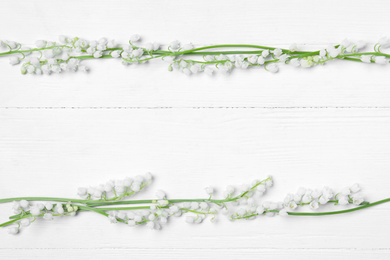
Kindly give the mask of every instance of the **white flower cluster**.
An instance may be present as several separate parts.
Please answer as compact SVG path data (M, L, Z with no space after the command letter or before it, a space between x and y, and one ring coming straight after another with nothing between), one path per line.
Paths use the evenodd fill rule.
M121 222L126 223L129 227L134 227L145 223L147 228L159 230L167 223L170 216L179 217L186 213L191 213L191 215L186 217L186 222L191 223L201 223L207 215L211 214L215 215L218 211L215 209L210 207L209 203L204 201L198 202L194 201L190 202L176 203L171 203L167 198L165 192L160 190L156 192L156 197L159 199L152 201L154 202L148 209L134 210L130 213L126 213L122 211L110 211L108 218L111 223L116 223ZM213 222L215 220L215 216L212 219Z
M140 191L152 181L152 174L147 174L121 180L111 181L95 187L85 188L79 188L78 193L83 199L44 198L42 202L31 203L26 200L35 200L31 198L14 201L13 210L16 215L10 217L11 221L1 224L0 226L9 226L8 233L17 234L21 228L29 226L35 219L40 218L50 220L58 216L75 216L78 211L90 211L106 216L111 223L123 223L131 227L143 225L151 229L158 230L168 223L170 217L178 217L183 216L186 222L192 224L202 223L209 215L211 221L215 223L218 212L228 215L229 220L245 219L250 220L263 215L271 217L277 215L281 216L294 215L318 215L323 213L293 212L300 207L308 207L312 210L316 210L326 204L331 204L343 206L352 205L361 207L359 209L369 207L369 203L364 201L364 197L359 193L361 187L357 184L344 188L338 193L327 187L320 189L312 189L300 188L297 192L288 194L283 202L263 201L262 196L273 184L273 179L269 177L261 181L255 180L250 185L244 184L239 187L229 186L223 191L221 199L214 199L214 188L209 186L204 189L209 198L199 199L169 199L164 191L159 190L155 193L156 199L148 200L125 200L125 197L130 196ZM375 205L389 201L390 199L378 201ZM329 215L333 212L324 212ZM345 209L343 213L350 211Z
M254 199L252 198L255 194L260 196L266 191L267 187L272 186L272 181L271 176L264 181L255 180L251 185L242 185L239 190L239 194L234 194L236 189L232 186L227 186L227 187L223 194L224 200L211 200L215 188L209 187L205 188L206 193L210 196L209 199L199 200L193 200L178 202L168 200L165 191L158 190L155 194L157 198L150 207L146 209L134 210L130 213L116 210L109 213L108 218L111 223L116 223L120 222L125 223L131 227L144 224L151 229L161 229L168 221L171 216L179 217L184 214L186 215L185 220L187 223L196 224L202 223L205 218L210 215L213 217L210 219L212 222L216 221L216 216L219 208L226 212L229 206L250 205L254 204Z
M151 173L145 173L147 174L137 176L133 179L131 178L127 178L123 180L111 180L104 184L92 187L87 188L83 187L78 188L78 194L81 198L89 200L91 199L96 200L118 200L125 197L130 196L139 192L144 188L151 183L152 179Z
M58 43L49 41L40 40L36 41L34 48L24 47L20 43L10 44L3 44L8 42L6 41L1 43L9 48L9 52L15 55L10 57L10 64L15 65L23 62L21 69L21 74L44 74L59 73L63 71L75 71L79 70L85 72L89 71L87 67L80 65L80 59L76 57L79 55L88 53L87 50L90 46L87 41L77 38L68 38L64 36L60 36ZM106 48L107 44L102 38L97 48Z
M336 47L334 46L330 46L326 49L322 49L318 58L317 57L317 61L325 62L337 58L341 55L345 58L355 58L362 62L367 63L388 64L390 60L386 58L390 56L380 52L380 48L386 48L390 47L390 38L384 37L377 42L374 46L375 55L369 54L371 55L358 55L360 50L366 49L367 43L362 41L354 42L346 38L341 44ZM308 64L310 66L312 65L309 61Z
M186 60L182 59L183 54L165 60L171 63L168 70L171 71L174 69L182 72L187 75L195 74L200 72L204 72L209 75L213 75L214 72L219 71L225 74L230 73L234 68L247 69L254 66L260 66L264 65L265 69L271 72L276 73L279 69L275 62L285 62L289 57L288 55L283 53L282 49L268 50L263 50L259 55L228 55L222 54L211 56L213 55L207 55L203 57L204 61L190 60ZM266 59L272 56L274 58L270 60L266 66Z
M293 44L287 49L250 45L233 45L205 46L197 48L192 44L182 44L178 41L171 42L165 49L159 43L151 42L140 45L141 37L137 35L132 35L128 44L118 44L113 40L108 40L104 38L94 41L88 41L77 37L71 38L60 36L58 42L40 40L36 42L34 47L26 47L19 43L12 41L0 41L0 47L8 48L7 52L0 52L0 56L10 56L10 64L15 65L23 61L21 69L22 74L44 74L59 73L63 71L88 71L87 67L80 65L80 61L85 59L116 58L120 59L124 65L144 63L154 59L161 59L169 63L168 71L177 70L189 75L201 72L211 75L215 72L230 73L234 68L245 69L253 67L264 67L267 71L275 73L279 70L278 64L290 64L296 67L308 68L318 64L323 64L331 60L340 59L372 63L385 64L389 63L390 54L382 53L381 49L390 47L390 38L385 37L380 39L374 46L374 52L360 52L368 45L363 41L354 42L347 39L336 45L332 45L318 51L300 51L297 44ZM231 50L233 46L240 49ZM229 47L229 51L224 50Z
M126 223L130 227L134 227L134 226L146 223L146 226L152 229L161 229L162 225L164 225L168 222L169 213L166 209L160 208L156 208L152 210L142 210L131 212L126 213L122 211L110 211L109 215L109 219L111 223L117 223L118 221Z
M300 206L308 205L311 210L316 210L322 205L329 203L333 203L336 205L347 205L349 204L360 205L364 202L364 198L359 192L361 187L357 184L344 188L340 193L335 193L331 188L325 187L321 190L316 189L314 190L303 188L301 188L294 194L291 193L286 196L283 203L283 209L278 213L281 215L286 215L287 211L291 211L296 209Z
M344 205L352 204L358 206L364 204L364 197L359 193L360 189L358 183L346 188L344 188L341 192L337 193L325 186L322 190L313 190L304 188L300 188L297 192L293 194L291 193L287 195L283 202L275 202L267 201L257 204L253 199L246 207L242 207L231 215L231 220L242 219L255 219L256 217L261 215L272 216L278 215L283 216L287 216L289 211L290 212L301 206L307 205L311 210L316 210L322 205L329 203L333 203L336 205Z
M53 220L55 216L75 216L78 210L78 206L68 203L66 204L59 202L54 203L50 202L31 204L25 200L18 201L13 201L13 210L15 214L24 217L20 220L12 225L8 229L9 234L17 234L22 227L28 227L37 218L41 218L45 220Z
M252 182L252 188L248 189L248 186L244 185L241 188L240 194L244 194L241 192L244 190L248 190L243 197L233 202L233 205L238 206L236 209L226 208L224 213L229 214L230 220L241 219L254 219L257 214L264 214L272 216L276 213L271 212L280 208L280 203L278 203L267 201L260 203L260 200L255 197L261 197L265 193L267 189L273 186L273 181L271 177L268 177L265 181L261 182L257 180Z
M186 221L189 223L201 223L208 214L216 214L217 210L213 208L210 208L209 204L205 202L187 202L175 204L171 204L168 200L162 199L163 200L158 200L148 209L136 210L126 213L123 211L110 211L108 218L111 223L116 223L121 222L126 223L129 227L133 227L144 224L149 228L159 230L167 223L170 216L179 217L188 212L193 214L190 216L186 216ZM214 221L215 217L211 219Z

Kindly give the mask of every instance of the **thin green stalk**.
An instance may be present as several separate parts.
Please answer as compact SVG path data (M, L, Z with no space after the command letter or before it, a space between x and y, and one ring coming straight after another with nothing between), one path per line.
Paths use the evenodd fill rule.
M210 215L215 213L206 212L203 212L189 209L185 208L180 208L180 210L188 212L191 212L197 214Z
M155 203L159 200L157 199L153 199L155 200L139 200L119 201L88 201L85 203L89 206L94 207L102 206L115 205L120 205L141 204L148 204ZM239 196L232 198L223 199L217 200L219 199L167 199L170 203L175 204L175 203L192 202L207 202L219 204L221 203L225 203L237 200L243 197L240 194Z
M0 227L4 227L11 224L16 222L25 218L38 217L42 217L45 215L43 214L39 214L41 215L34 216L30 214L25 215L16 217L14 217L12 218L14 219L0 224ZM62 214L53 214L53 216L60 216L64 214ZM11 217L10 218L11 220Z
M236 48L234 47L243 48L252 48L268 50L274 50L278 48L272 47L256 45L238 44L224 44L222 45L216 45L206 46L189 50L178 52L174 53L177 55L181 55L184 54L186 55L193 52L197 52L201 50L211 49L216 48ZM286 49L280 49L284 52L289 53L302 54L307 53L309 52L301 51L291 52L290 50Z
M29 216L22 216L24 217L19 217L19 218L8 221L0 224L0 227L4 227L11 224L16 222L24 218L26 218Z
M247 54L261 54L265 50L274 50L278 48L258 45L238 44L223 44L221 45L213 45L196 48L188 50L173 52L174 51L159 50L151 51L141 47L133 46L134 49L143 49L145 54L150 55L149 58L140 59L138 62L142 62L159 58L163 58L169 56L179 56L184 55L193 56L215 55ZM323 63L330 60L341 59L358 62L362 62L360 58L363 55L381 56L390 58L390 54L383 53L379 52L350 53L348 54L342 54L334 58L330 58L324 61L323 61L317 63ZM24 53L39 52L50 49L61 48L73 48L66 45L55 45L55 46L40 48L36 48L25 50L18 49L16 50L0 53L0 56L4 56L18 53L24 55ZM319 55L319 51L297 51L293 52L287 49L280 49L286 54L291 55L287 59L287 61L298 58L302 58ZM110 55L112 51L123 51L123 47L117 47L113 48L108 48L102 52L105 54L99 58L105 59L114 58ZM70 60L71 58L80 60L95 59L93 55L81 55L79 56L73 56L66 60L57 59L57 61L66 62ZM206 61L188 60L187 58L186 62L190 62L206 64L222 63L225 61ZM233 48L245 48L260 49L258 50L222 50L225 49L230 49ZM266 64L279 62L279 59L265 61ZM260 66L257 64L251 64L250 67L255 66ZM137 60L129 60L129 62L136 62ZM87 52L82 49L83 54ZM45 64L47 62L41 62L41 64ZM340 47L337 44L335 48ZM219 49L214 51L211 49Z
M139 200L121 201L106 201L92 200L90 201L85 201L85 202L88 206L92 206L94 207L98 206L113 205L120 205L139 204L150 204L157 200Z
M342 57L343 60L346 60L358 62L362 62L361 59L356 58Z
M63 198L45 197L17 197L13 198L10 198L0 199L0 204L9 202L25 200L28 201L49 201L66 202L81 203L85 203L88 201L86 200L77 199Z
M112 205L118 205L141 204L148 204L155 203L159 199L143 200L116 201L92 200L86 200L67 198L43 197L16 197L13 198L0 199L0 204L5 203L24 200L29 201L52 201L63 202L67 203L67 202L84 204L95 207L99 206ZM208 202L219 203L228 202L236 199L213 200L215 199L172 199L168 200L172 203L189 202Z
M332 215L348 213L360 210L374 206L385 203L390 202L390 198L386 199L385 199L371 203L358 207L350 209L337 211L323 212L287 212L288 215L295 216L315 216ZM238 219L246 219L258 216L261 214L256 213L245 216L239 217L234 217L233 219L237 220ZM260 215L263 215L269 212L277 213L281 212L278 210L266 210L265 212ZM333 201L329 201L329 203L331 202L335 202Z
M18 197L12 198L0 199L0 204L3 203L23 200L32 201L48 201L67 202L85 204L86 206L93 207L111 205L118 205L141 204L147 204L156 203L159 199L143 200L116 201L106 200L87 200L64 198L42 197ZM171 199L167 200L171 203L192 202L206 202L217 203L217 204L229 202L237 200L245 196L249 191L254 190L258 186L264 183L269 180L269 177L250 188L250 190L236 196L237 197L217 200L219 199ZM114 199L121 199L124 197L118 197Z
M128 210L133 210L146 209L150 209L150 206L140 206L136 207L116 207L100 208L101 207L97 208L95 208L103 211L111 211ZM94 206L90 208L94 208L97 206ZM167 207L160 207L163 208L169 208Z
M378 205L385 203L390 202L390 198L386 199L385 199L371 203L358 207L350 209L338 211L326 212L309 213L303 212L288 212L288 215L301 216L316 216L329 215L342 214L360 210L364 209Z
M358 56L367 55L380 56L384 56L388 58L390 58L390 54L381 53L377 52L367 52L363 53L357 53L347 54L339 55L343 57Z
M85 211L92 211L105 216L107 217L108 215L107 213L100 209L98 209L86 206L79 205L78 208Z
M25 50L17 50L11 51L0 53L0 56L3 56L12 54L23 53L27 53L36 51L40 51L45 50L57 48L62 48L67 47L65 48L70 48L69 46L63 45L56 45L54 46L42 48L37 48Z
M345 210L325 212L287 212L288 215L297 216L316 216L331 215L348 213L364 209L389 202L390 202L390 198L385 199L354 208ZM91 211L107 217L110 215L105 211L124 210L150 209L150 206L128 207L121 207L99 208L95 208L101 205L96 204L92 206L88 205L77 205L79 211ZM237 200L242 197L242 194L238 196L230 199L220 200L194 199L184 199L170 200L171 203L201 201L207 201L211 202L220 203ZM0 228L6 226L25 218L34 217L30 214L19 216L21 215L10 216L11 220L0 224ZM126 203L119 203L122 204L128 204L149 203L153 202L155 200L138 200L136 201L122 201ZM241 217L236 217L233 219L245 219L257 216L260 214L255 213L250 215ZM49 201L59 201L60 198L51 198L33 197L36 198L43 199ZM210 214L208 213L200 212L184 208L180 209L189 212L204 214ZM117 202L106 202L105 205L117 205L119 201ZM270 212L278 213L280 210L266 210L264 214ZM126 223L126 221L119 219L116 220L120 222ZM62 214L52 215L55 216L64 215ZM168 208L168 206L165 206L161 208ZM9 199L5 199L7 203ZM43 216L43 214L38 216L39 217ZM27 198L33 198L32 196ZM336 202L334 201L328 201L331 202ZM16 199L10 200L12 201Z
M107 217L108 215L104 210L81 205L77 205L78 209L82 211L90 211L103 215ZM26 215L22 216L21 216L10 221L0 224L0 227L8 225L13 223L24 218L34 217L33 215L29 214ZM67 212L63 214L53 214L53 216L58 216L70 213L72 212ZM36 217L42 217L43 215L42 213L41 215L35 216ZM16 214L15 216L11 216L10 218L13 218L17 216Z

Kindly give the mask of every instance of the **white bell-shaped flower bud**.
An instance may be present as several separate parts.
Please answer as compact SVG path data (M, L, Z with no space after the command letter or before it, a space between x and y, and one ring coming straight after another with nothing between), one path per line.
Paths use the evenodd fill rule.
M79 187L81 188L78 188L78 190L77 194L81 197L83 197L87 195L87 188L83 187Z
M134 220L129 220L127 223L127 224L129 227L133 227L136 226L136 221Z
M136 34L135 34L131 36L130 39L131 42L136 42L140 40L141 39L140 35Z
M164 191L160 190L159 189L156 193L156 197L159 199L165 199L166 197L166 195Z
M356 183L350 187L351 192L354 193L355 193L361 190L360 185Z
M29 206L29 202L26 200L21 200L20 202L20 206L25 209Z
M16 234L19 232L19 228L15 226L8 227L8 230L7 230L9 234L15 235Z
M12 56L11 58L10 56L9 62L11 65L15 65L20 63L20 61L18 57L14 56Z
M45 47L47 42L43 40L39 40L35 42L35 46L39 49L40 49Z
M187 223L191 223L190 224L195 222L195 217L193 216L186 216L185 220Z
M29 218L25 218L21 220L20 223L23 227L28 227L31 223L30 219Z
M32 206L31 208L30 206L30 214L34 216L37 216L41 214L41 210L36 206Z
M46 213L43 215L43 219L48 220L53 220L54 219L52 213Z
M279 211L279 216L285 217L283 216L288 216L287 210L285 209L283 209Z

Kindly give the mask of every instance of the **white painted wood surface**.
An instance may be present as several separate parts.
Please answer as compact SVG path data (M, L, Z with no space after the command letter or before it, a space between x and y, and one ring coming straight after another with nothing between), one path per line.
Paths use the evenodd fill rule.
M202 75L190 77L176 73L167 73L166 66L156 62L148 65L128 68L121 65L119 61L87 61L93 72L89 74L65 74L48 77L20 76L18 67L9 66L6 58L0 60L0 197L31 195L75 197L77 187L149 171L157 175L154 184L141 197L152 197L156 189L163 189L172 197L201 196L206 185L218 185L221 189L230 184L247 182L271 174L275 179L275 187L267 194L267 198L278 200L303 185L309 187L331 186L338 188L358 182L363 186L369 201L390 197L390 136L390 86L388 82L389 67L337 62L307 70L285 67L276 75L260 70L236 71L230 76L218 75L212 78ZM124 41L133 33L143 34L147 40L168 43L174 40L197 43L259 43L282 46L295 42L319 47L348 38L374 41L387 33L390 22L389 1L220 1L73 1L3 1L0 10L1 38L33 43L37 39L56 39L58 34L76 35L91 39L104 36ZM84 259L89 256L98 259L184 259L248 259L264 257L275 259L295 258L304 259L388 259L390 255L390 206L384 205L348 215L309 218L262 218L248 222L230 222L223 219L216 224L206 222L198 226L187 225L183 219L174 219L160 232L109 224L104 218L93 214L81 214L75 219L64 218L51 222L39 221L16 236L10 236L2 229L0 233L0 259ZM4 221L11 212L10 205L0 205L0 219Z

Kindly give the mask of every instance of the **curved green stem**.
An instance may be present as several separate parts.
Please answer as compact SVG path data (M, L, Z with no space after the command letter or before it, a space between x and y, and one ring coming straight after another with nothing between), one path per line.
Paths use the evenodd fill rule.
M128 210L133 210L146 209L150 209L150 206L140 206L136 207L114 207L102 208L100 207L95 209L98 209L104 211L111 211ZM90 208L94 208L97 206L94 206ZM167 207L160 207L163 208L169 208Z
M86 206L79 205L78 208L85 211L92 211L105 216L107 217L109 215L101 209L94 208Z
M222 45L214 45L206 46L189 50L178 52L174 53L177 55L181 55L185 54L186 55L195 52L200 55L198 51L202 50L220 48L236 48L234 47L241 48L253 48L267 50L273 50L278 49L274 47L262 46L258 45L238 44L224 44ZM281 49L283 52L287 53L302 54L307 53L309 52L301 51L291 52L290 50L286 49Z
M172 56L201 56L210 55L215 56L219 55L244 54L248 55L253 54L260 55L266 50L274 50L278 48L260 45L242 44L221 44L219 45L213 45L205 46L188 50L174 52L167 50L157 50L153 51L132 45L133 49L141 49L149 56L139 60L136 59L124 60L130 62L142 62L150 60ZM329 57L324 60L316 62L317 64L321 64L331 60L340 59L358 62L362 62L360 57L363 55L382 56L390 59L390 54L386 54L378 51L374 52L350 53L344 54L344 48L341 54L334 58ZM27 49L29 50L20 50L21 44L18 49L11 50L7 52L0 53L0 56L3 56L15 54L22 54L24 57L24 53L41 52L44 50L59 48L72 48L71 46L63 45L55 45L50 47ZM284 54L288 54L287 62L293 59L305 58L312 56L319 55L320 51L291 51L287 49L280 48ZM108 48L103 51L103 55L99 59L108 59L113 58L111 54L114 51L123 51L123 47L116 47L114 48ZM97 59L92 55L71 56L68 60L55 59L59 62L67 62L71 59L85 60L88 59ZM224 63L224 61L203 61L187 59L182 59L189 63L214 64ZM276 63L281 61L275 57L271 60L265 61L264 65L271 63ZM239 50L242 48L251 49L256 49L254 50ZM248 66L261 66L258 64L251 64ZM41 61L40 64L45 64L47 61ZM86 49L82 49L81 52L86 53ZM335 49L340 45L334 45ZM23 58L19 59L20 60L25 59Z
M342 214L360 210L378 205L385 203L390 202L390 198L386 199L385 199L371 203L358 207L350 209L337 211L327 212L320 212L314 213L316 212L311 213L305 212L288 212L288 215L301 216L316 216L329 215Z
M0 199L0 204L9 202L25 200L28 201L50 201L65 202L84 203L88 202L87 201L87 200L76 199L64 198L45 197L44 197L17 197L13 198L10 198Z
M69 46L63 45L56 45L54 46L42 48L37 48L25 50L20 50L20 49L12 51L11 51L0 53L0 56L3 56L12 54L23 53L27 53L36 51L40 51L45 50L57 48L70 48Z
M91 205L77 205L79 211L91 211L107 217L110 215L106 213L106 211L123 210L129 210L150 209L150 206L126 207L119 207L99 208L95 208L102 205L134 204L147 203L154 203L156 200L137 200L135 201L128 201L108 202L98 203ZM315 216L332 215L348 213L364 209L389 202L390 202L390 198L385 199L354 208L343 210L338 211L322 212L287 212L288 215L295 216ZM240 195L233 198L222 200L196 199L184 199L170 200L171 203L186 202L200 202L205 201L217 203L222 203L236 200L240 198L246 194L244 193ZM16 215L9 218L12 220L0 224L0 227L4 227L25 218L34 217L30 214L25 215ZM55 198L33 197L26 197L22 199L30 199L32 198L41 200L52 201L62 201L62 198ZM185 208L179 208L182 210L198 214L215 214L213 213L209 213L201 212ZM259 215L258 212L250 215L239 217L235 217L232 219L245 219L254 217ZM21 198L14 198L12 199L4 199L0 201L5 202L13 201ZM263 214L269 212L278 213L280 210L266 210ZM117 218L118 222L126 223L126 221ZM52 215L55 216L64 215L62 214ZM43 217L43 214L38 216L39 217ZM168 206L164 206L163 208L168 208Z
M103 201L95 200L97 201L92 200L90 201L86 201L85 203L89 206L93 207L111 205L120 205L139 204L150 204L157 200L138 200L120 201Z
M0 224L0 227L4 227L11 224L16 222L24 218L27 218L27 216L23 216L25 217L21 217L5 222Z
M288 215L295 216L315 216L332 215L348 213L355 211L361 210L367 208L388 202L390 202L390 198L389 198L387 199L386 199L375 202L358 207L350 209L337 211L323 212L287 212ZM245 216L236 216L231 218L234 220L243 219L247 219L261 215L263 215L269 212L278 213L281 211L277 210L266 210L265 212L261 214L255 213Z

